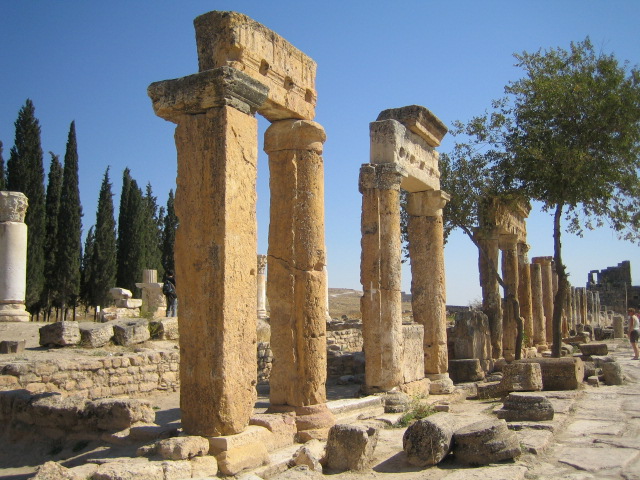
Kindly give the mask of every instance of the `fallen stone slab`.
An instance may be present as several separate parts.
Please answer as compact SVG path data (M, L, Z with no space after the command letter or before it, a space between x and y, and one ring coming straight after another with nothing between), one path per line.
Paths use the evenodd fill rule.
M619 469L624 467L631 462L638 456L638 452L634 449L619 448L603 446L594 447L588 446L582 447L561 447L558 456L558 461L571 466L577 469L594 473L602 470L615 469Z
M77 345L81 339L78 321L63 321L49 324L44 326L39 329L39 344L42 346L50 346L59 347L73 345Z
M490 419L468 425L456 431L453 436L455 446L453 452L456 459L463 464L480 466L516 458L522 454L517 435L508 429L506 421Z
M461 469L447 475L442 480L524 480L528 470L526 466L497 465L495 466L488 466L481 469Z
M218 464L219 471L225 475L235 475L245 469L253 469L269 463L269 455L265 445L261 443L250 443L219 453L216 457Z
M448 372L452 381L455 383L474 382L483 380L485 377L485 373L483 370L479 359L475 358L473 359L459 359L449 360L448 365Z
M490 381L492 382L478 383L477 386L477 397L481 400L495 398L503 396L507 393L503 389L500 381Z
M113 338L115 343L122 346L129 346L142 343L150 339L149 323L145 318L140 320L135 320L123 321L115 323L113 327L114 334Z
M163 465L159 462L111 462L100 465L92 476L92 480L120 480L124 479L129 480L165 480L165 475Z
M169 460L187 460L194 457L207 455L209 451L209 442L207 438L196 436L184 436L165 439L156 442L156 452L163 458Z
M0 354L5 354L20 353L24 352L25 348L26 340L17 340L15 341L0 341Z
M190 459L189 463L191 467L191 478L203 478L216 477L218 472L218 465L217 461L215 457L210 455L206 455L204 456L198 456Z
M119 399L104 398L87 402L83 415L91 424L102 430L111 431L119 431L130 427L134 424L139 422L146 423L152 423L155 419L155 414L149 401L144 400L117 398Z
M542 376L543 390L575 390L582 384L584 377L584 365L581 359L576 357L565 357L561 358L539 358L518 360L517 363L536 363L540 365Z
M608 355L608 348L607 344L603 343L586 343L584 344L579 344L578 347L583 355L587 356L591 356L595 355L599 356Z
M519 443L523 451L529 453L538 455L543 453L551 444L553 440L553 432L547 430L523 429L516 432Z
M497 412L498 418L508 421L537 421L552 420L554 416L554 410L552 405L548 399L543 395L526 392L514 392L509 394L504 403L502 409Z
M114 336L113 323L94 323L84 322L79 324L79 329L81 337L81 345L85 347L98 348L108 344Z
M421 467L432 466L442 461L452 448L453 434L457 427L457 421L453 414L441 412L422 419L417 421L408 427L403 436L403 449L407 457L407 461L411 464Z
M536 363L512 363L504 366L502 373L503 377L500 383L503 390L507 392L522 391L539 391L543 389L542 372L540 365Z
M109 294L114 300L132 298L132 293L130 290L122 288L114 287L109 290Z
M379 433L378 429L359 425L338 424L330 427L326 448L326 464L327 468L338 471L351 470L358 471L367 467L371 462L375 448L377 444Z

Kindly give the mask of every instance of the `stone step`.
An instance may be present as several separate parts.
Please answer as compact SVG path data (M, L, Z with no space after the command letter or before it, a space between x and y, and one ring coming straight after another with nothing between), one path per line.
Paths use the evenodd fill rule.
M355 421L361 417L372 417L384 414L384 404L381 396L369 396L365 397L352 399L343 399L327 402L327 406L336 418L336 423L347 423Z

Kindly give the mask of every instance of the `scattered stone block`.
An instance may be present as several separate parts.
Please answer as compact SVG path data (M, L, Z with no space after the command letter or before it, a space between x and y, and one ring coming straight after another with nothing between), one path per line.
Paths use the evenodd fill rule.
M116 431L123 430L130 427L137 422L152 423L155 419L155 413L151 407L150 402L142 400L132 399L118 399L104 398L87 402L84 413L84 416L99 429L110 431Z
M335 424L335 417L326 404L317 404L296 408L296 415L295 419L297 428L296 441L303 443L309 440L314 439L326 440L329 432L329 428Z
M552 420L554 416L554 410L552 405L548 399L543 395L526 392L515 392L509 394L505 401L502 409L497 412L498 418L508 421L537 421Z
M20 353L24 352L26 340L18 340L16 341L0 341L0 354L5 354Z
M617 362L607 362L602 365L602 371L605 383L608 385L622 385L624 381L624 376L622 372L620 364Z
M500 381L493 381L491 382L481 383L477 384L477 397L482 400L487 399L500 397L505 394Z
M162 464L159 462L111 462L100 465L91 478L94 480L119 480L123 479L130 480L165 480L165 477Z
M471 359L461 359L449 360L448 367L449 365L448 372L453 382L457 383L481 381L485 378L485 373L481 367L480 360L476 358Z
M378 439L379 433L377 428L358 425L338 424L331 427L328 438L326 449L326 464L328 468L340 471L349 470L353 470L357 471L365 468L370 464Z
M403 449L410 464L421 467L436 465L448 454L452 447L453 434L457 427L454 416L452 414L441 412L417 421L408 427L403 436Z
M85 347L98 348L108 344L113 337L114 333L113 328L113 324L107 323L92 323L84 322L79 324L81 339L80 343Z
M457 460L464 464L471 465L486 465L493 463L516 458L522 454L518 439L515 433L509 430L505 421L492 419L480 421L464 427L456 431L453 436L455 444L454 454Z
M542 373L540 365L533 363L529 364L523 363L512 363L504 366L503 371L503 377L501 381L501 386L505 392L520 391L539 391L543 389Z
M546 358L524 359L517 361L517 363L538 363L541 369L543 386L543 390L575 390L580 386L584 378L584 364L580 358L574 357L565 357L563 358Z
M455 316L455 325L450 331L448 342L452 345L453 359L477 359L480 363L480 367L483 371L487 371L491 363L491 346L490 331L487 316L482 312L478 310L465 311L457 312ZM457 381L452 376L453 382ZM448 372L451 374L451 367Z
M217 461L215 457L210 455L201 456L195 457L190 460L191 468L191 478L195 478L216 477L218 472L218 465Z
M161 440L156 443L156 452L163 458L169 460L187 460L199 456L207 455L209 451L209 442L207 438L196 436L185 436L181 437L175 437Z
M302 466L297 466L279 474L275 477L271 477L271 480L312 480L316 479L320 480L326 478L322 473L310 470L308 466L304 465L300 465ZM250 480L258 480L256 479L247 479Z
M167 318L162 318L149 322L149 327L152 339L167 340L176 340L179 338L178 323L178 317L165 317Z
M238 434L214 437L208 437L210 454L217 456L218 454L248 445L260 444L266 447L271 441L273 434L265 427L254 425L249 425L245 430Z
M585 344L579 344L578 346L582 354L588 356L599 355L597 356L608 355L608 349L607 344L603 343L589 343Z
M142 304L142 299L123 298L121 299L116 299L115 304L116 308L123 308L130 309L141 308Z
M403 383L406 384L424 379L424 327L420 324L413 323L413 324L402 324L403 346L402 369L403 373Z
M223 452L219 453L216 457L218 464L219 471L225 475L234 475L245 469L251 469L266 465L269 461L269 456L266 447L263 443L250 443L245 445L239 446Z
M285 413L281 414L257 414L251 417L249 424L266 428L272 433L267 448L268 451L273 451L293 444L297 430L296 431L295 415L292 413Z
M30 477L34 480L76 480L77 477L67 468L53 461L48 461L39 467L34 477Z
M60 346L77 345L81 339L78 321L62 321L43 326L39 330L39 344L42 346Z
M594 376L589 376L586 380L589 386L590 385L595 387L599 387L600 383L599 376L597 375L592 375Z
M123 288L119 288L115 287L117 288L111 288L109 291L110 296L115 300L122 299L128 299L133 297L131 296L133 296L131 291Z
M384 413L401 413L407 411L410 405L411 401L410 397L406 393L400 392L389 392L383 396L384 402Z
M185 480L191 478L192 473L192 469L191 462L187 460L170 461L164 460L166 461L161 462L162 467L164 476L164 480Z
M126 346L130 346L135 344L142 343L150 339L149 322L145 319L140 320L130 320L116 323L113 327L114 335L114 341L117 345Z
M296 466L306 465L310 470L322 473L323 472L323 468L320 461L308 447L303 445L295 453L292 458L292 464Z

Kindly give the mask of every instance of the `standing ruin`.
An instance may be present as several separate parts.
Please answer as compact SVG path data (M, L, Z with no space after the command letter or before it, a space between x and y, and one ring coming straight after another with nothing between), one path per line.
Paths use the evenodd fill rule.
M27 255L27 226L24 222L26 212L28 205L28 198L23 194L18 192L0 191L0 322L24 322L29 321L30 316L25 307Z
M300 429L326 428L333 422L325 406L326 360L326 288L324 227L323 128L313 121L316 101L314 61L274 32L241 13L212 11L194 19L200 72L183 78L154 83L148 89L156 115L177 124L175 136L178 159L178 171L175 207L180 223L176 236L175 250L180 306L181 395L182 425L189 434L212 436L240 433L247 425L255 402L257 234L256 207L257 125L256 112L272 123L265 133L264 148L269 157L271 197L268 260L267 297L270 305L271 343L274 359L270 385L271 408L291 410L307 419L298 423Z
M361 304L365 358L365 387L368 392L388 391L398 387L406 391L426 393L429 378L431 393L445 393L453 386L448 374L445 301L446 297L444 263L442 210L450 196L440 189L437 147L447 131L446 126L425 107L413 105L384 111L370 124L371 162L360 167L359 189L362 194L362 237L361 282L363 289ZM400 189L407 191L409 250L412 273L411 287L413 318L422 328L402 324L401 293ZM422 353L424 367L415 368L414 351Z

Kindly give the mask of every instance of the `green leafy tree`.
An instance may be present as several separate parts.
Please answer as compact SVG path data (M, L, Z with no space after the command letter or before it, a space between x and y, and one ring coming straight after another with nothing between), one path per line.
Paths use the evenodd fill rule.
M120 198L118 222L117 245L117 268L116 279L118 287L125 288L125 284L128 284L128 274L129 268L128 266L131 223L127 217L128 213L129 197L132 180L129 167L124 169L123 173L122 186Z
M567 221L568 231L580 235L584 229L610 225L621 238L633 241L640 240L640 192L638 174L640 167L640 70L619 62L613 55L596 52L588 38L581 42L571 44L569 50L558 48L514 55L526 75L505 88L511 104L503 111L512 116L513 122L506 136L508 157L499 167L533 199L542 202L544 209L553 213L554 262L559 279L553 314L553 356L560 356L562 306L567 294L567 273L562 258L561 238L562 222Z
M28 197L29 206L26 213L25 222L28 227L27 254L26 306L31 314L37 316L41 307L40 303L44 284L45 201L43 155L40 136L40 126L35 114L35 109L31 100L27 99L24 106L20 110L15 124L15 138L7 165L7 190L21 192Z
M99 305L106 306L109 300L108 292L110 288L115 286L116 272L117 268L116 261L116 232L114 214L112 187L109 177L109 167L104 175L99 195L96 217L95 238L91 253L90 292L90 304L95 307Z
M175 213L174 202L175 201L174 197L173 190L170 190L167 202L166 210L166 214L164 217L162 239L162 264L165 272L170 270L175 272L174 249L175 251L175 237L178 224L178 219Z
M42 303L46 316L50 318L51 307L60 305L54 305L58 292L56 287L57 283L56 281L58 229L58 221L63 175L63 168L59 161L59 157L50 151L51 160L49 169L45 208L46 212L45 237L45 265L44 269L45 279L42 298Z
M75 306L80 290L81 234L82 224L81 226L82 208L80 203L78 173L78 160L75 122L71 122L65 156L63 178L60 201L60 213L58 219L58 247L56 267L57 287L59 291L64 319L69 305L73 305L75 315Z
M0 142L0 191L2 191L6 190L6 178L5 165L3 155L3 145L1 141Z

